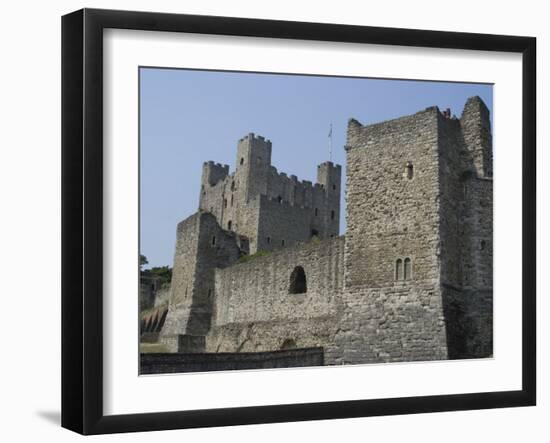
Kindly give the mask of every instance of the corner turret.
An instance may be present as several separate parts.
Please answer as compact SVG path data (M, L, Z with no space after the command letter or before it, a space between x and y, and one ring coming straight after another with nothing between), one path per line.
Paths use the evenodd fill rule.
M492 177L493 172L492 163L493 158L492 149L492 138L490 124L490 114L488 108L479 96L469 97L466 103L460 120L463 132L466 149L471 153L472 158L475 169L479 177Z

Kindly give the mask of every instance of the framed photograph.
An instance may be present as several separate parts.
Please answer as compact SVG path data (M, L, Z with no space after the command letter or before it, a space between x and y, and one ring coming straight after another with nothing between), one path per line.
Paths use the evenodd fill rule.
M93 434L536 405L536 397L536 237L535 78L536 43L535 38L236 18L84 9L62 17L62 255L62 426L83 434Z

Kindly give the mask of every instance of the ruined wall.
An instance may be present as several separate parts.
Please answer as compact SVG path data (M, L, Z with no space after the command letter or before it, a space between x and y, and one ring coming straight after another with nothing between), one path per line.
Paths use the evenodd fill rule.
M492 150L489 115L486 106L475 96L468 100L460 120L439 117L441 212L440 230L441 234L440 249L442 295L446 325L446 332L450 358L486 357L492 355L492 297L493 253L492 176Z
M264 196L259 196L259 215L257 249L264 251L270 251L290 246L298 242L311 237L312 212L310 208L306 208L298 206L294 206L285 201L280 201Z
M466 103L462 114L460 120L466 149L470 155L477 177L492 177L493 173L493 165L492 134L490 124L489 111L486 105L477 95L469 98Z
M253 254L259 250L271 250L293 244L297 240L308 240L313 235L323 238L338 235L340 214L341 166L328 162L319 165L317 173L319 183L313 184L308 181L300 181L296 176L278 172L271 164L271 142L260 136L249 134L238 141L237 152L236 169L232 174L228 174L228 166L209 162L204 162L199 208L214 215L220 226L248 239L248 251ZM277 233L266 229L266 220L273 217L281 221L277 226ZM271 243L267 237L277 237L279 241ZM292 228L299 224L298 232ZM268 201L273 201L279 204L271 205Z
M205 212L198 212L178 224L176 247L172 277L169 310L161 336L161 341L175 351L178 347L178 335L204 335L209 331L214 293L214 270L218 267L223 267L235 262L240 257L240 252L235 234L221 229L213 215Z
M299 244L247 262L216 271L216 289L215 312L212 329L207 338L207 350L214 352L258 351L280 349L286 340L290 340L295 347L323 346L327 344L337 325L336 319L338 300L343 284L343 258L344 238L340 237L326 240ZM297 266L301 266L305 272L307 288L307 292L296 294L289 293L291 275Z
M282 174L270 165L271 142L251 134L238 142L237 169L231 176L224 165L205 164L200 208L213 214L200 213L183 222L178 238L172 286L172 301L166 323L172 333L170 344L181 352L258 352L292 348L323 347L325 364L343 364L481 357L492 356L492 160L490 124L487 109L479 98L469 99L460 120L433 107L409 116L368 126L349 120L347 143L347 237L329 238L337 233L341 168L328 162L319 166L316 186ZM290 293L291 275L301 266L306 274L307 292ZM249 252L272 251L266 256L255 257L244 263L235 263L244 250L242 235L250 236ZM319 236L328 239L305 242L317 228ZM191 295L182 296L191 284ZM214 236L219 247L212 249Z

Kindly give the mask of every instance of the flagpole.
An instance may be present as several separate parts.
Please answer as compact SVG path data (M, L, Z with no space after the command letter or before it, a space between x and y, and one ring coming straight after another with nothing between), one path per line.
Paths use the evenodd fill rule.
M329 157L329 161L332 161L332 123L330 123L329 138L328 143Z

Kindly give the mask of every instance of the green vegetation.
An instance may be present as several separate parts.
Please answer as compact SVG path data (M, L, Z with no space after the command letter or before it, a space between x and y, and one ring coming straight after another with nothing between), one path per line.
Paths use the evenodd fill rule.
M147 259L144 255L140 255L140 271L141 277L146 277L151 278L158 279L160 285L162 286L170 283L172 276L172 269L168 266L155 267L148 269L143 270L142 266L148 263Z
M140 254L140 262L139 260L140 270L141 270L144 265L148 264L148 261L145 255Z
M259 257L269 256L272 252L260 250L255 253L251 255L244 255L239 258L238 263L245 263L255 259Z

